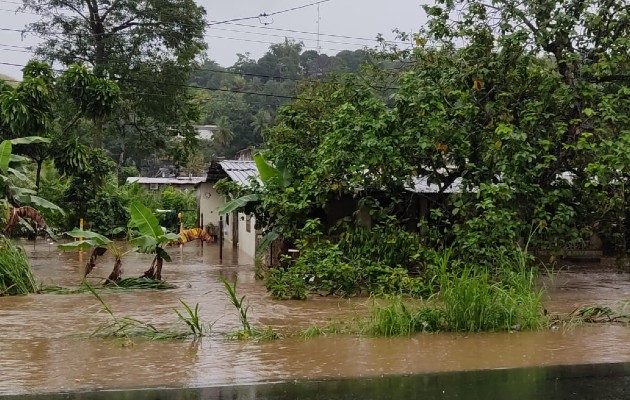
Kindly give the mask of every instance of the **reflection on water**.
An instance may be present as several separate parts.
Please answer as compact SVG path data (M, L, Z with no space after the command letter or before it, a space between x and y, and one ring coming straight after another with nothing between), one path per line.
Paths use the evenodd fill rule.
M0 393L19 393L107 388L165 387L197 387L270 381L351 377L375 377L415 373L630 361L630 329L619 326L599 326L560 331L477 334L430 334L399 338L371 338L347 336L322 337L306 340L295 338L259 343L228 341L214 337L197 341L137 342L131 347L122 347L120 341L84 338L76 335L90 332L108 318L91 295L51 295L0 298ZM368 308L366 299L342 299L318 297L308 301L273 301L253 275L252 261L226 248L223 263L219 263L217 245L202 247L195 243L182 248L169 249L174 262L165 264L163 274L165 279L177 285L179 289L164 291L138 291L104 294L103 298L117 315L133 317L160 327L177 322L172 308L180 308L179 298L191 305L199 303L202 319L215 322L213 329L222 333L238 329L239 318L229 304L223 288L217 277L222 274L230 279L238 277L239 292L246 295L251 305L250 315L254 324L272 325L276 330L289 331L354 315ZM546 305L550 311L570 311L578 306L591 303L609 304L629 297L630 287L628 276L602 271L592 274L565 272L556 277ZM44 243L35 247L27 246L37 277L48 284L76 287L80 281L83 266L77 253L59 253ZM150 264L151 256L132 254L124 260L124 276L139 276ZM111 269L111 260L105 257L93 273L99 276L107 276Z
M331 399L344 400L464 399L469 400L536 400L540 399L551 400L594 400L627 398L627 394L630 389L630 363L614 364L596 364L493 370L482 370L380 377L376 378L357 378L279 382L273 383L171 389L151 388L129 391L122 390L108 391L76 391L68 393L29 395L0 396L6 400L153 400L222 400L226 399L245 400L327 400Z

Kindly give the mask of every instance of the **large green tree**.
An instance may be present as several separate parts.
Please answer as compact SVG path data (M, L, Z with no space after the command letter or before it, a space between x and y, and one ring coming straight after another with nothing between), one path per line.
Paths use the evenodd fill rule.
M536 230L535 240L539 246L561 247L587 243L593 233L600 233L609 244L624 246L625 224L624 185L628 177L630 86L628 64L630 9L626 1L550 1L514 2L507 0L488 3L476 1L439 1L426 9L430 19L427 31L415 37L418 46L412 49L387 49L379 55L397 68L374 67L363 75L305 85L300 99L279 112L278 125L267 133L268 158L287 169L293 179L290 186L269 184L260 189L262 199L257 208L261 221L279 225L287 232L297 236L307 217L324 216L328 206L352 197L357 205L387 212L400 210L415 176L420 176L437 185L438 193L430 197L429 229L420 231L436 244L455 243L456 256L488 261L497 248L507 248ZM446 189L462 179L463 194L447 196Z
M116 113L102 122L104 131L109 133L109 147L123 162L127 157L126 153L156 153L170 137L181 135L193 140L194 132L190 125L197 117L186 86L196 58L207 48L203 38L205 27L205 10L192 0L113 0L24 0L24 8L40 15L42 19L26 27L44 40L36 49L37 54L46 60L58 62L66 66L77 63L87 64L92 67L96 75L117 81L122 89L124 100ZM94 144L100 147L103 143L101 135L94 135Z

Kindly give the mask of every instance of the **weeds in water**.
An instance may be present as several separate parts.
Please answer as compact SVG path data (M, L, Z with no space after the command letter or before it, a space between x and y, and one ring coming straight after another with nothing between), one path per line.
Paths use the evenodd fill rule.
M311 326L301 331L300 331L298 335L303 338L310 338L322 336L326 336L328 334L326 330L322 328L315 326Z
M193 311L190 306L180 299L180 301L184 307L184 308L188 316L183 316L177 309L173 309L181 321L183 321L190 329L192 335L195 336L200 337L204 335L204 327L199 316L199 304L196 304Z
M180 329L161 330L150 324L127 316L120 318L116 317L112 310L102 298L90 284L85 281L83 283L85 287L101 304L104 310L108 313L113 322L102 325L90 334L91 337L112 338L123 338L132 344L132 338L141 338L151 340L185 339L191 336L199 337L203 335L204 330L198 316L198 303L195 307L194 311L185 303L180 300L189 314L189 317L184 317L181 313L176 310L175 311L178 316L190 328L187 332Z
M0 296L7 295L22 295L30 293L37 293L40 289L35 279L27 256L23 249L15 245L9 240L5 238L0 238Z
M258 329L252 328L247 315L249 308L245 295L239 298L237 294L237 277L232 284L224 277L220 275L219 279L224 285L231 303L237 310L242 329L226 335L227 339L234 339L245 340L249 339L264 340L271 340L278 339L280 336L269 327L265 329Z
M427 307L413 308L406 305L401 297L393 297L388 305L384 306L380 306L375 303L373 306L369 322L364 329L364 333L379 336L401 336L410 335L417 332L434 332L443 329L443 314L440 308Z
M178 288L177 286L168 282L141 277L142 278L126 278L116 282L112 281L107 282L103 285L98 287L91 286L93 290L101 292L111 292L127 290L165 290ZM64 295L85 293L89 291L85 286L83 286L76 288L69 288L58 286L47 286L40 289L43 293Z
M237 310L242 327L242 331L251 336L252 330L251 326L248 320L247 313L249 309L249 305L247 305L245 295L239 298L237 294L237 279L236 277L232 285L225 277L221 276L220 275L219 280L224 284L231 303Z

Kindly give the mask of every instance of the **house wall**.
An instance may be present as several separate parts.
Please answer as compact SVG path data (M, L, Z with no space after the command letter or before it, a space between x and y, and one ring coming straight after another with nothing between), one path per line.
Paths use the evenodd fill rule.
M232 213L227 219L224 215L224 227L223 231L225 244L229 246L234 246L234 239L233 234L236 223L237 235L238 236L236 245L240 251L249 257L255 258L256 252L256 241L257 233L255 227L255 217L251 215L249 225L250 228L248 232L247 227L247 222L248 218L246 214L242 213Z
M239 228L238 237L239 242L238 245L239 249L251 258L255 258L256 252L256 237L257 235L255 227L255 218L253 215L249 216L243 213L238 213L238 230ZM249 217L249 231L247 230L248 222Z
M213 183L203 182L198 186L198 197L199 211L200 215L203 214L203 221L204 225L211 223L216 226L218 226L220 216L217 211L218 208L225 203L225 197L221 194L219 194L215 188ZM209 199L207 196L209 193Z

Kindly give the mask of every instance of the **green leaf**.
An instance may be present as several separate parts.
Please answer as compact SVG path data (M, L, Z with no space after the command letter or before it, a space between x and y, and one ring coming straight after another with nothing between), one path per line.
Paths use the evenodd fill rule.
M163 259L168 262L171 262L172 260L169 254L163 248L159 247L158 247L156 251L159 256Z
M131 222L133 226L137 227L141 234L152 237L152 238L156 239L163 235L162 229L158 222L157 218L155 216L148 208L138 201L133 201L131 204L129 209L131 218Z
M276 230L272 230L266 234L262 240L256 252L256 256L260 256L269 248L273 241L279 237L280 233Z
M158 243L156 239L150 236L145 235L143 236L137 237L130 240L131 245L137 248L138 252L144 253L151 254L155 253L158 246Z
M46 143L50 143L51 141L50 139L42 137L36 136L30 136L32 137L27 137L17 138L9 140L13 145L28 144Z
M32 182L26 175L19 171L13 168L8 167L8 172L12 174L18 179L28 184L32 184Z
M21 163L29 162L31 160L27 157L14 154L11 154L10 157L10 162Z
M9 167L9 163L11 159L12 145L10 141L6 141L0 142L0 169L3 173L7 173Z
M59 250L69 250L86 249L96 247L98 247L100 244L93 240L81 240L77 241L71 242L64 244L58 245Z
M45 209L58 212L65 216L64 211L60 207L49 201L40 197L35 195L36 192L30 189L23 188L17 187L11 187L12 192L14 197L19 203L32 206L38 209Z
M218 214L227 214L240 209L246 206L247 204L261 200L261 195L254 193L237 198L226 203L217 209Z
M112 242L111 240L104 236L94 232L90 231L82 230L78 228L75 228L71 231L65 232L65 234L74 238L79 238L92 239L96 243L100 245L106 245Z
M276 168L271 165L266 161L261 153L257 153L253 157L261 179L265 183L266 183L273 179L277 179L279 183L282 182L283 174Z

